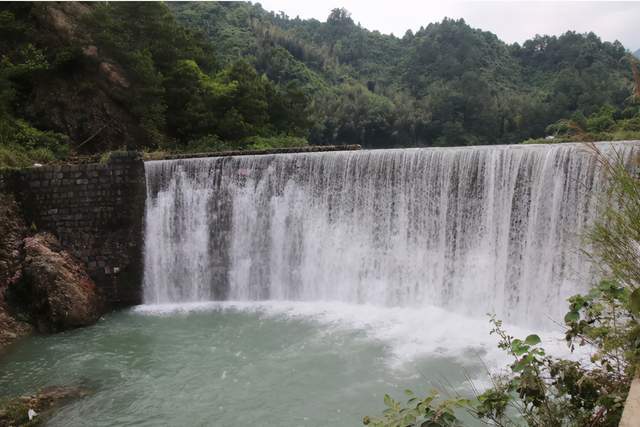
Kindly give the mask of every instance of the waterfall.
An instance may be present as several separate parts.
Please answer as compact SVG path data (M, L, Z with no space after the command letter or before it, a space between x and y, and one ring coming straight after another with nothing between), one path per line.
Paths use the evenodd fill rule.
M156 303L217 300L318 300L406 307L438 306L474 316L492 312L511 322L531 324L562 318L568 296L588 288L593 279L592 267L579 249L585 228L595 219L602 180L594 154L581 144L380 150L208 158L146 162L147 195L145 242L144 302ZM604 152L614 149L629 159L634 143L599 143Z

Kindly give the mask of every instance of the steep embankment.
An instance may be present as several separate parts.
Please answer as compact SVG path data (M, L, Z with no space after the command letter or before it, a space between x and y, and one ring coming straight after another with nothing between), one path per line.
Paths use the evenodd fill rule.
M129 79L122 67L114 60L103 54L102 49L94 44L84 20L91 11L90 6L75 2L54 2L34 5L29 11L23 11L22 21L30 23L36 35L30 34L31 40L35 46L54 53L54 57L46 59L48 65L46 71L41 72L34 78L24 105L19 106L19 112L37 127L59 132L69 137L74 147L92 152L101 151L140 144L141 130L132 113L127 107L126 102L130 85Z
M16 283L20 278L21 269L20 265L23 258L23 240L26 234L26 227L19 213L18 207L12 196L0 193L0 349L19 337L29 333L31 326L25 322L15 319L16 312L10 309L6 301L8 287Z
M232 64L221 65L212 51L212 43L179 24L165 4L156 2L91 3L25 3L0 3L0 55L4 58L0 70L0 166L25 166L67 156L69 152L94 153L123 148L156 148L193 151L251 148L255 149L304 145L310 126L308 96L297 87L277 84L257 72L254 66L242 57ZM27 153L27 159L3 160L3 152Z

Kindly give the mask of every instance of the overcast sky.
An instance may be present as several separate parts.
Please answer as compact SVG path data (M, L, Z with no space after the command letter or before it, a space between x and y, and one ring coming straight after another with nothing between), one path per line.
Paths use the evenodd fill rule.
M402 36L408 28L414 31L431 22L441 21L444 17L463 18L472 26L493 32L506 42L522 42L538 34L558 35L570 30L581 32L593 31L603 39L609 41L619 40L626 47L632 51L640 48L640 2L619 2L539 1L475 1L363 0L262 0L258 2L267 10L283 11L291 17L312 18L325 21L331 9L338 7L344 7L352 13L352 19L368 29Z

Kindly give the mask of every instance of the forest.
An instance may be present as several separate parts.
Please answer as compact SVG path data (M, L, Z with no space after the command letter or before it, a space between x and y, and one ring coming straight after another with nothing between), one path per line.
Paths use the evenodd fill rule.
M120 149L157 150L183 152L336 144L359 144L367 148L504 144L548 140L640 139L640 81L636 59L621 43L601 40L596 34L566 33L558 37L538 35L520 45L503 43L495 34L470 27L461 19L445 19L399 37L365 29L344 9L332 9L325 22L288 17L247 2L123 3L31 3L3 2L0 8L0 166L16 166Z

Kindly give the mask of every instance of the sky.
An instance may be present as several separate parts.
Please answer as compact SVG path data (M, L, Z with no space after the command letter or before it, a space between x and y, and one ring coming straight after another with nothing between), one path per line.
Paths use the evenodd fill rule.
M467 23L473 27L493 32L501 39L509 43L522 42L538 34L559 35L569 30L584 32L593 31L603 39L609 41L619 40L629 50L634 51L640 48L640 1L615 2L603 1L487 1L375 0L254 0L268 10L283 11L291 17L312 18L324 21L332 8L343 7L350 11L355 22L370 30L377 30L386 34L392 33L400 37L409 29L415 31L431 22L441 21L444 17L455 18L464 18Z

